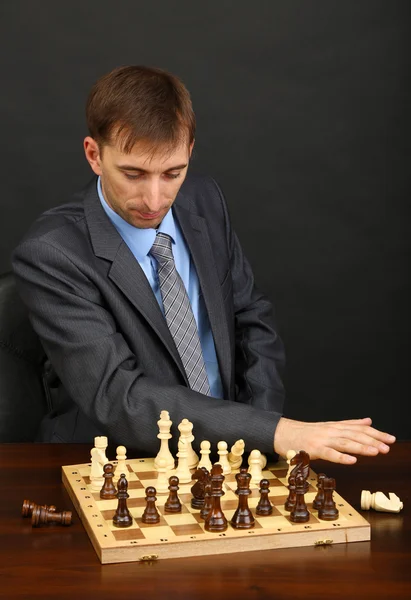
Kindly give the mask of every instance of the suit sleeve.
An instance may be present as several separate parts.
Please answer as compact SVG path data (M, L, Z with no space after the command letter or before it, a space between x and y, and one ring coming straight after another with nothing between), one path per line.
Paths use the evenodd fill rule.
M276 413L275 427L283 411L285 395L282 379L282 374L285 364L285 355L283 343L278 333L271 302L256 288L252 269L243 252L237 236L231 227L228 209L223 193L217 183L213 180L220 196L224 214L233 288L233 298L235 318L235 380L237 393L236 398L238 402Z
M30 238L21 244L14 252L12 261L22 299L28 307L32 324L40 338L47 354L69 397L110 440L155 455L159 447L157 422L161 410L168 410L175 426L185 417L193 422L196 442L206 439L215 444L221 439L232 445L236 439L243 438L248 448L258 448L263 452L273 452L273 435L278 414L273 408L268 415L262 402L257 406L247 403L207 397L182 385L156 380L146 374L139 359L131 350L94 283L62 250L43 238ZM236 292L240 324L242 331L247 327L247 310L241 310L241 294ZM249 373L258 376L253 368ZM264 343L258 347L264 352Z

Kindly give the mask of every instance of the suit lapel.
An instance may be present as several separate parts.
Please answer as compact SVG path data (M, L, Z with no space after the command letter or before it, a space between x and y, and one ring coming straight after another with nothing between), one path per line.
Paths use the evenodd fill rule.
M86 217L94 252L99 257L113 262L107 275L124 294L136 309L140 312L156 333L161 341L165 345L188 385L188 380L181 360L163 315L144 272L125 242L109 219L101 205L96 188L96 180L94 179L86 190L84 204Z

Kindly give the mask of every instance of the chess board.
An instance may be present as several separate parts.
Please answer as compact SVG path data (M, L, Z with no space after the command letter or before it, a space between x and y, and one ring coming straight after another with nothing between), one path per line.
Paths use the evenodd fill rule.
M132 527L116 528L112 521L117 505L117 500L101 500L98 492L90 490L90 463L62 467L62 479L102 564L224 553L362 541L370 539L370 524L335 491L333 496L339 511L339 520L329 522L319 520L317 511L312 508L312 502L316 494L317 475L311 470L308 480L309 486L305 499L310 515L309 521L301 524L292 523L283 504L288 496L287 481L288 463L280 462L266 467L262 475L270 481L270 499L274 507L271 516L255 516L255 508L259 499L258 486L252 484L249 505L255 517L255 528L246 530L233 529L230 524L224 533L211 533L206 531L198 510L191 507L191 487L195 482L181 485L178 493L182 506L182 512L177 514L166 513L163 506L169 494L157 494L157 508L161 516L160 523L153 525L144 524L141 519L145 504L145 487L156 486L157 475L151 459L128 459L126 476L129 483L127 505L134 519ZM229 522L239 504L236 493L235 471L225 477L224 488L225 494L221 499L221 507Z

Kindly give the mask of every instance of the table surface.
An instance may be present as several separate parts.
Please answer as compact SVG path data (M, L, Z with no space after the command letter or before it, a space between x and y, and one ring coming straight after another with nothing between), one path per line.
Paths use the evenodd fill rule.
M129 563L101 565L79 518L61 481L61 466L87 462L90 449L88 445L45 444L0 444L0 470L2 486L0 497L0 598L39 599L101 600L117 598L168 598L175 594L181 599L249 599L270 598L299 600L328 598L351 599L411 599L411 519L410 514L411 476L411 442L396 442L388 455L371 458L360 457L355 465L345 466L317 461L312 462L312 469L336 478L338 492L371 523L371 541L340 544L323 547L307 547L250 552L183 559L170 559L149 563ZM73 510L73 524L69 527L49 526L32 530L30 520L21 518L21 505L24 498L40 503L55 504L60 510ZM396 493L405 504L400 514L360 510L361 489Z

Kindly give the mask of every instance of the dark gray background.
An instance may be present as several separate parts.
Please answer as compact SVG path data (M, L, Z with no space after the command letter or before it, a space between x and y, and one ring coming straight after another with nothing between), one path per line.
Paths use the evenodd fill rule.
M403 438L411 438L411 426L403 415L409 400L409 322L410 280L408 274L409 239L408 208L409 194L410 104L409 2L405 1L232 1L204 2L74 1L69 2L5 0L0 9L1 121L0 163L2 168L1 202L0 271L9 270L9 254L34 218L43 210L64 201L87 182L91 173L81 150L85 130L84 105L90 87L99 76L121 64L144 64L168 69L181 77L191 92L198 121L195 158L191 168L215 176L225 192L236 229L254 269L258 285L274 302L280 331L286 346L288 361L285 384L288 392L287 416L309 420L338 419L372 415L375 425Z

